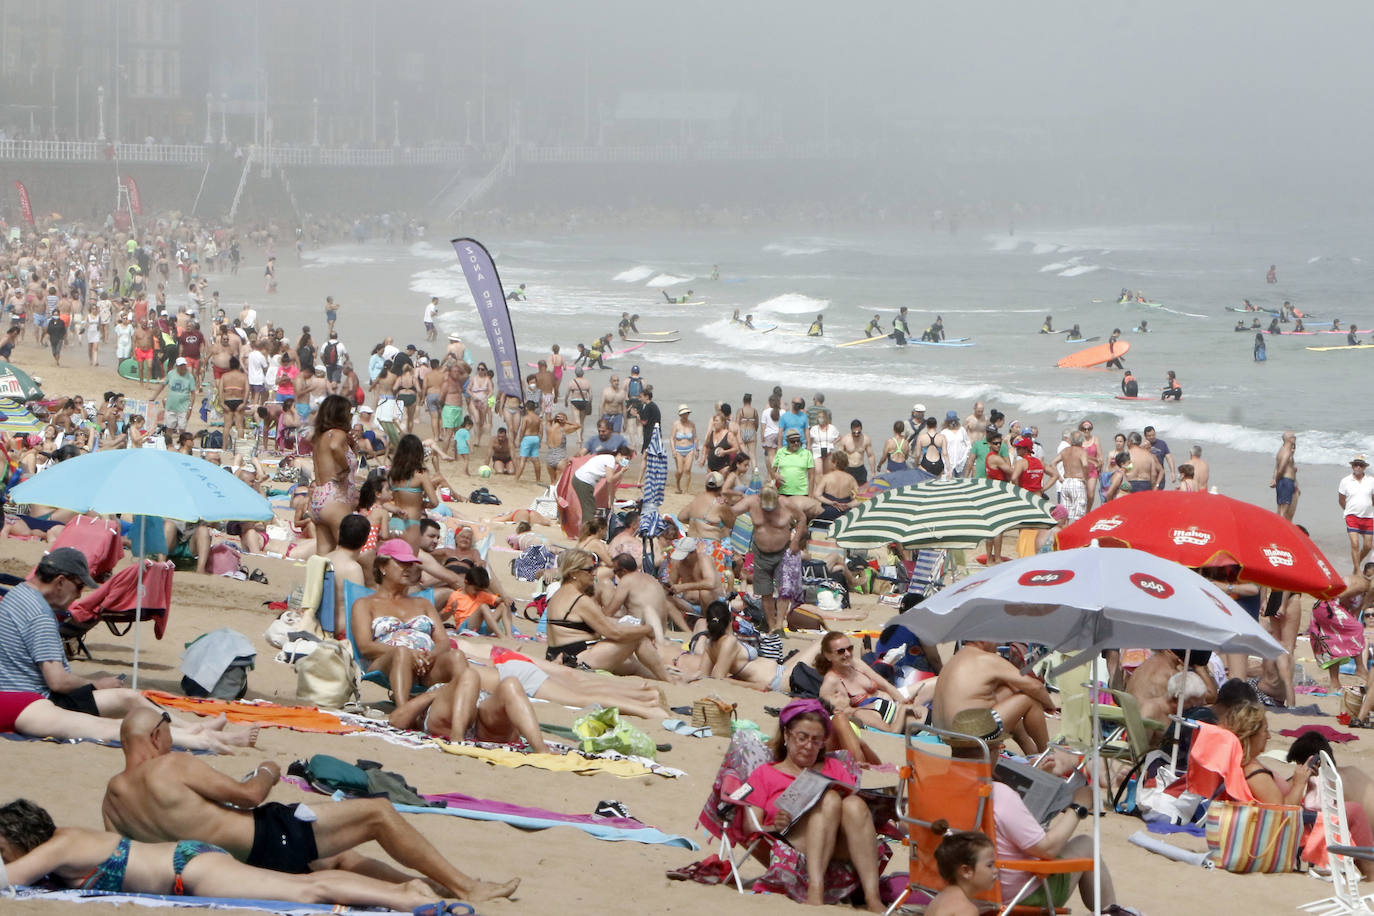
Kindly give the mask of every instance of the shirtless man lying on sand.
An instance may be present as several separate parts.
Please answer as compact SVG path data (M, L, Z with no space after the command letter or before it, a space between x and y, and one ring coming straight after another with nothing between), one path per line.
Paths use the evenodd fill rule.
M384 799L321 801L309 807L265 802L282 773L272 761L261 763L245 781L235 780L190 754L172 751L165 714L139 708L126 717L120 729L126 768L110 780L102 805L105 829L141 842L158 843L193 840L214 844L248 865L294 874L338 868L403 885L415 877L353 851L354 847L375 839L394 860L423 874L438 893L474 902L512 895L519 883L519 878L500 885L469 877L450 863Z
M996 642L970 641L964 643L943 666L936 684L932 709L932 724L941 729L949 729L954 715L965 708L990 708L999 719L1003 730L1012 735L1025 754L1035 756L1048 748L1048 728L1045 715L1058 711L1045 685L1035 677L1021 674L1015 666L996 653Z

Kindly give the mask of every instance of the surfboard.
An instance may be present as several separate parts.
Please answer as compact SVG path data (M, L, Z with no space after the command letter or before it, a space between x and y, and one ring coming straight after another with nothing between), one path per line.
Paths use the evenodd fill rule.
M882 335L854 340L838 344L837 347L849 347L882 340L889 339L889 335Z
M139 381L138 363L134 358L129 357L120 361L117 368L118 374L125 379L133 381ZM161 383L164 379L164 377L152 378L146 379L150 383Z
M1154 400L1154 398L1149 396L1139 396L1116 395L1114 399L1126 401L1137 401Z
M909 345L932 346L957 347L970 347L974 345L970 338L952 338L941 341L926 341L908 337L907 342Z
M1065 342L1076 343L1100 341L1101 336L1092 336L1094 337L1080 338L1065 338Z
M681 337L660 337L644 338L631 336L622 339L628 342L637 342L641 344L652 343L673 343L681 341Z
M1280 317L1280 312L1266 309L1252 309L1248 310L1241 307L1230 306L1226 306L1225 309L1232 312L1255 315L1260 314L1266 314L1275 317Z
M642 348L646 344L642 343L637 343L635 344L613 352L608 352L604 355L607 357L619 357Z
M1318 347L1306 347L1307 350L1322 352L1344 350L1374 349L1374 343L1369 343L1365 344Z
M676 336L680 333L677 329L666 331L633 331L639 338L660 337Z
M1088 368L1102 364L1125 355L1131 348L1131 344L1123 340L1117 340L1114 352L1111 343L1105 343L1076 352L1059 360L1057 364L1058 368Z

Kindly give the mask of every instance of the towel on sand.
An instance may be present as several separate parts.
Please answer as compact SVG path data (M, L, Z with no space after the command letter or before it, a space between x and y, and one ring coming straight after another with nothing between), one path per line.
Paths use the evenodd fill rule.
M285 728L298 731L337 734L344 734L361 731L359 727L343 723L338 716L309 706L284 706L264 701L227 701L184 697L158 691L148 690L143 694L159 706L204 716L211 716L224 713L230 722Z

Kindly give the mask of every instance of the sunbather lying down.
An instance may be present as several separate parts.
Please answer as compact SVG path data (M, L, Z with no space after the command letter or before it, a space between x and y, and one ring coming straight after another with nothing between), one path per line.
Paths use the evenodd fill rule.
M480 678L475 668L468 666L457 678L411 698L393 711L388 721L394 727L421 730L433 735L452 740L472 740L512 744L523 738L536 753L548 753L532 705L518 681L512 678L498 681L490 694L481 689Z
M35 692L0 692L0 732L12 732L37 738L80 739L119 742L121 721L118 717L135 708L156 708L136 691L122 688L99 688L91 691L91 699L103 715L99 716L65 709ZM248 729L227 727L223 715L212 718L178 717L170 721L172 744L190 750L206 750L221 754L233 754L236 748L255 745L258 734L258 726Z
M623 713L649 719L672 718L665 694L643 678L610 676L580 670L539 659L532 659L519 653L460 637L456 644L480 676L483 691L493 692L499 680L517 680L527 697L532 697L571 707L615 706Z
M329 870L297 875L266 870L243 864L219 847L195 841L171 843L139 843L110 833L79 828L56 828L46 810L22 798L0 808L0 858L4 861L11 883L31 886L50 876L65 887L117 892L235 898L247 893L257 899L383 907L407 911L439 899L424 881L417 879L399 885L347 871Z

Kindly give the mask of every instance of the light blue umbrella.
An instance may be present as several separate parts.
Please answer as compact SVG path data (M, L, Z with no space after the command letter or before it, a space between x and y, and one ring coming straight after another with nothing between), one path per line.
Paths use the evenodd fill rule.
M273 519L272 507L266 498L225 469L199 458L176 452L145 448L110 450L81 455L48 468L13 489L10 498L14 503L50 506L83 513L159 516L181 521L241 521ZM143 592L142 576L144 539L140 539L139 578L135 621L141 619ZM135 626L133 677L134 689L138 687L139 627Z

